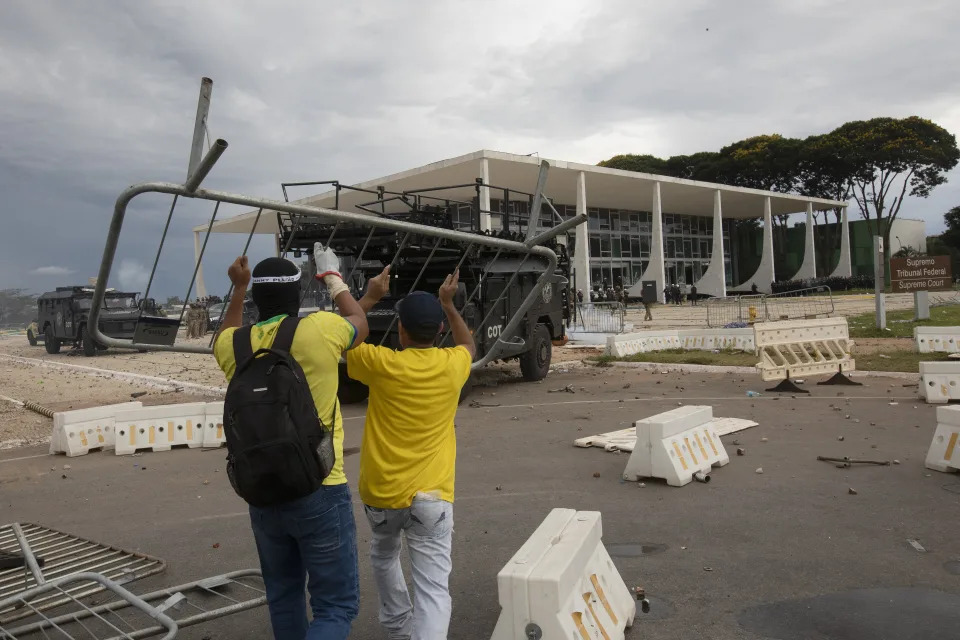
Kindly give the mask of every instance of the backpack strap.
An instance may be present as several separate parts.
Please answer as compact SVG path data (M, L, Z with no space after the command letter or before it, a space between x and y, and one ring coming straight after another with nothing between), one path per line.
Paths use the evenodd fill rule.
M248 360L253 357L253 353L251 343L251 336L252 326L249 325L236 329L233 335L233 347L236 367L238 369Z
M295 332L300 321L300 317L292 317L288 316L282 320L275 336L271 349L290 353Z

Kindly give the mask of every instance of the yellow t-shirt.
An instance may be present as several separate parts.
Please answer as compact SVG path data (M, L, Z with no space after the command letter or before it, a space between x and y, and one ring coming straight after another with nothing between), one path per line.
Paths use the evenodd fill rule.
M453 502L456 449L454 422L460 391L469 376L472 358L464 347L395 350L363 343L346 354L349 377L369 385L370 392L362 445L358 489L364 504L383 509L408 508L417 492L438 493L442 500Z
M337 314L326 312L316 312L301 320L297 328L291 348L291 354L301 366L308 382L319 415L324 424L330 426L335 411L334 437L335 465L323 485L337 485L346 483L346 477L343 471L343 425L337 395L339 381L338 364L343 352L351 347L357 332L352 324ZM217 339L214 349L216 360L229 381L236 370L233 337L236 328L228 328L223 331ZM277 316L253 326L251 333L251 345L253 352L272 345L281 319L287 316Z

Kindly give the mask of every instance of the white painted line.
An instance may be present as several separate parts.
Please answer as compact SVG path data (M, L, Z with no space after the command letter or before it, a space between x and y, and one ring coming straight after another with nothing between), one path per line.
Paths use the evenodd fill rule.
M28 456L17 457L17 458L0 459L0 464L13 462L26 460L47 457L51 455L47 453L39 454Z
M227 388L204 385L172 379L122 371L118 371L68 363L53 362L45 360L0 354L0 360L35 366L72 371L96 377L117 379L146 384L153 387L189 390L209 394L224 395Z

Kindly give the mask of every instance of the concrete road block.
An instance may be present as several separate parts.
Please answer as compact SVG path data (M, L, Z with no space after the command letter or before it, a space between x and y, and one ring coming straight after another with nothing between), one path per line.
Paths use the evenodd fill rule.
M636 422L637 441L623 474L625 480L632 481L649 477L664 478L670 486L684 486L694 479L695 474L708 475L714 466L723 466L729 463L729 458L713 424L712 406L684 406Z
M917 349L919 353L941 352L956 353L960 352L960 327L936 326L928 327L914 327L914 337Z
M960 400L960 361L946 361L944 362L919 362L919 370L921 379L920 388L927 403L934 404L946 403L951 400Z
M115 417L116 427L116 455L133 454L139 450L168 451L174 446L185 445L191 448L202 446L207 403L198 402L146 407L118 412Z
M960 470L960 407L951 406L937 408L937 418L938 424L926 457L925 466L930 469L942 472L955 472Z
M637 610L634 598L615 567L602 542L601 513L593 511L577 511L570 509L554 509L497 575L501 612L491 640L526 640L530 638L592 640L623 640L625 629L632 625Z
M122 403L54 413L53 428L49 450L50 454L64 453L69 457L87 454L90 450L109 450L115 446L114 430L115 414L120 411L139 408L143 405L139 402Z
M202 442L204 448L219 447L225 443L224 424L223 416L224 408L224 401L206 403Z

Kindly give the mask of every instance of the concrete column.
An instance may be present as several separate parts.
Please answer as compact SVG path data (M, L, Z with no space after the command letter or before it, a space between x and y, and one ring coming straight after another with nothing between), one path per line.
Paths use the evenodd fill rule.
M196 297L206 297L207 294L204 281L201 257L201 252L203 243L201 237L201 232L195 230L194 234L195 256L195 265L197 265L197 272L195 288L196 290Z
M479 204L481 212L480 217L480 231L488 231L492 230L492 222L490 212L490 191L489 187L485 186L480 188L480 202ZM481 162L481 175L484 185L490 185L489 160L484 157ZM506 211L507 203L503 203L505 213Z
M758 291L764 293L772 293L772 284L775 280L775 270L774 263L771 203L770 197L765 197L764 202L763 225L762 254L760 263L754 275L736 289L744 291L750 290L755 283Z
M576 288L583 292L585 302L590 300L591 282L589 245L589 223L585 222L576 228L575 239L574 264L573 264L576 282ZM585 172L581 171L577 174L576 193L576 215L582 215L587 213L586 198Z
M797 273L793 276L792 280L802 280L813 279L817 277L815 255L813 210L812 203L808 202L806 212L805 244L803 261Z
M841 214L841 243L839 260L836 269L831 273L831 277L852 277L852 271L850 249L850 240L848 218L848 208L843 206Z
M641 277L639 282L635 283L628 291L628 296L639 299L642 295L642 282L652 280L656 282L657 298L661 303L665 303L663 290L665 286L665 272L661 193L660 182L654 182L652 191L651 212L651 250L647 267Z
M714 193L713 238L711 260L707 270L695 285L698 290L698 295L711 295L717 297L725 297L726 293L723 239L721 192L717 189Z

